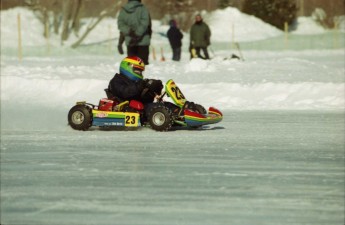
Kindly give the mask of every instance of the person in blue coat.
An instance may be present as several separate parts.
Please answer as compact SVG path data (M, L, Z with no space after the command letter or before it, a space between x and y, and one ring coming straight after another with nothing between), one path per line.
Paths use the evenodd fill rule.
M170 27L167 33L167 36L169 40L170 45L172 49L173 55L172 60L176 61L180 61L181 57L181 51L183 34L177 26L177 24L175 20L170 20L169 24L170 26Z

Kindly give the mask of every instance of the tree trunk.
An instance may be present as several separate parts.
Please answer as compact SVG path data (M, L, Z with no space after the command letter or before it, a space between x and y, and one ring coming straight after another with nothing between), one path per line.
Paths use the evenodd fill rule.
M76 36L78 37L80 26L80 17L82 6L83 0L74 0L73 3L74 3L72 9L72 15L71 17L72 21L71 27L73 30Z
M53 21L54 33L57 35L59 33L59 29L61 21L60 22L61 9L58 4L58 0L55 0L53 4Z
M68 39L69 35L69 24L71 16L71 12L72 4L73 2L70 0L63 0L63 28L61 36L61 40L62 42Z
M95 22L89 24L87 29L84 34L80 37L80 39L73 44L72 45L71 47L74 48L78 47L87 36L97 25L101 20L107 16L108 16L118 11L123 2L123 0L119 1L118 2L114 7L113 7L105 11L101 12L98 18Z

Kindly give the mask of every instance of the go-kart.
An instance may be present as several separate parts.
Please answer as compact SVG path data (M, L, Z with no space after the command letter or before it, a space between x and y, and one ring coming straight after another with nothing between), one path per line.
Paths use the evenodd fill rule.
M91 126L104 127L139 127L143 125L148 125L153 129L157 131L168 131L174 126L183 126L197 128L204 125L217 123L221 121L223 116L219 110L211 106L207 112L203 106L187 101L181 91L172 79L166 82L164 92L156 100L156 102L150 104L148 109L144 109L144 104L136 100L126 101L120 101L111 97L103 98L100 100L98 105L87 103L85 101L76 103L76 105L71 108L68 114L68 123L73 129L80 130L88 130ZM162 99L166 96L171 98L173 102L167 102Z

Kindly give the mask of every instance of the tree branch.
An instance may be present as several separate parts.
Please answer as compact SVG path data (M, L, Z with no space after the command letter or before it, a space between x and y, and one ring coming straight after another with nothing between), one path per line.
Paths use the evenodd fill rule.
M108 10L102 11L99 16L97 20L92 24L91 24L92 22L88 25L87 29L81 37L75 43L70 46L73 48L77 48L83 41L92 30L107 16L108 16L115 12L119 10L120 6L122 3L122 1L119 1L114 7Z

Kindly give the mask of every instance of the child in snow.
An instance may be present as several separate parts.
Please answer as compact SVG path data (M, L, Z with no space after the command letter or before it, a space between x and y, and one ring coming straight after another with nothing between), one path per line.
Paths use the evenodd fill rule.
M181 55L182 40L183 36L182 32L178 29L177 24L175 20L170 20L169 25L170 23L170 27L168 31L167 30L167 34L171 48L172 48L173 54L172 60L176 61L180 61Z

